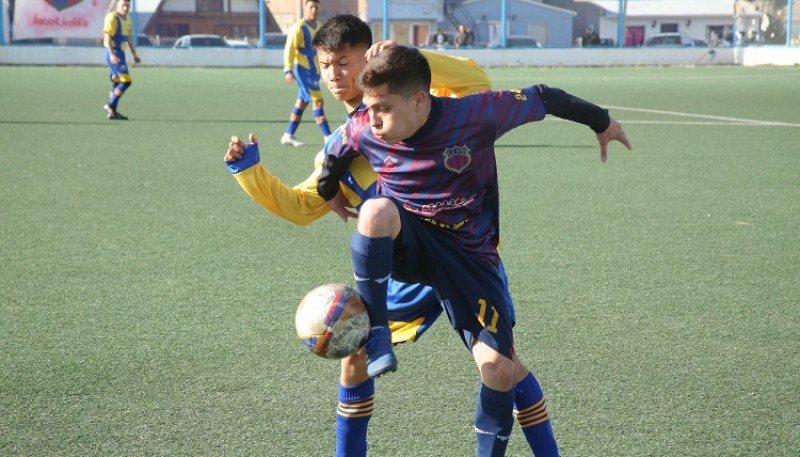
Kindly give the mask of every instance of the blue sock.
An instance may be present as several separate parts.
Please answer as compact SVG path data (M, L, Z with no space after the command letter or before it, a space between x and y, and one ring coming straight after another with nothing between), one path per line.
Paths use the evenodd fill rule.
M129 86L123 83L119 83L112 89L111 94L108 105L116 110L120 97L121 98L125 91ZM119 95L116 93L119 92Z
M533 373L530 373L514 387L515 396L514 405L514 413L519 424L533 453L537 457L559 457L559 452L545 403L543 391Z
M303 116L304 111L296 107L293 107L291 112L296 116L296 120L290 120L287 126L286 133L290 135L294 135L297 130L302 119L302 114Z
M367 453L367 438L368 424L374 409L374 395L375 391L374 380L371 378L360 384L352 386L345 386L339 385L339 401L337 409L336 426L336 457L365 457Z
M324 136L330 136L331 132L328 122L325 118L325 114L323 109L314 109L313 112L315 119L323 118L322 122L317 122Z
M475 426L477 437L477 457L504 457L514 422L513 415L514 389L504 392L496 391L481 383L475 417Z
M376 238L370 238L356 232L351 239L351 253L357 289L365 304L370 318L371 327L388 326L387 295L388 280L391 274L393 247L393 241L390 237Z

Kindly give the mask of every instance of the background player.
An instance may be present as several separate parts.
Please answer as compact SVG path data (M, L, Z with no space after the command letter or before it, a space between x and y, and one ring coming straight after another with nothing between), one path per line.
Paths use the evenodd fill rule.
M292 109L289 122L286 130L281 139L281 143L299 147L304 144L295 138L295 133L301 121L304 111L310 102L313 102L313 114L316 122L322 132L325 142L331 133L324 111L324 102L319 85L319 67L316 54L311 42L320 25L317 19L319 7L319 0L305 0L303 3L304 17L292 26L288 34L284 52L284 74L287 84L291 85L296 80L298 87L297 99Z
M397 369L397 360L393 353L386 306L386 277L432 285L453 326L473 356L481 376L475 418L478 456L504 456L512 426L517 367L513 336L514 312L497 249L499 238L499 199L494 142L508 130L551 114L590 126L597 134L603 161L606 157L608 143L616 139L631 148L619 124L608 116L607 111L562 91L538 85L519 91L484 92L460 99L435 98L428 93L431 77L428 63L417 50L398 46L383 51L368 63L358 79L366 109L356 112L345 126L345 132L328 143L318 191L344 219L352 215L334 198L339 191L338 180L350 159L359 153L365 155L379 176L379 196L363 202L351 245L355 282L368 309L372 326L366 346L368 374L373 377Z
M117 0L116 9L106 15L103 30L103 42L106 60L110 69L110 78L112 85L108 103L103 106L109 120L127 120L128 118L117 111L117 107L120 99L133 82L126 62L125 51L126 46L129 47L135 63L141 62L133 43L133 33L131 20L128 14L130 7L130 0Z
M283 184L260 165L257 149L252 146L245 151L245 144L234 136L225 157L238 182L247 193L271 212L292 222L304 225L317 219L330 210L316 191L320 165L306 181L292 188ZM353 15L341 15L328 20L313 41L323 58L322 73L327 86L351 113L360 107L362 95L355 80L369 57L386 47L388 43L380 43L370 48L372 37L369 26ZM367 447L367 427L373 410L374 382L366 372L365 355L362 351L342 361L337 416L337 456L365 456ZM441 307L429 287L406 284L390 280L388 290L392 337L392 343L415 341L441 313ZM518 420L531 448L537 457L557 456L558 452L542 391L535 377L514 357L519 369L515 386ZM488 76L472 60L423 51L431 62L432 74L431 93L446 96L459 96L491 88ZM358 208L364 199L374 195L376 175L363 157L356 157L339 184L343 195L347 196L349 206ZM256 143L251 134L250 143Z

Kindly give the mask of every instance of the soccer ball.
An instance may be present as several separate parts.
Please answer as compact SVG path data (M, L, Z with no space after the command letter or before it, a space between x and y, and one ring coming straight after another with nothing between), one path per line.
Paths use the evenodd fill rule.
M357 291L352 287L342 284L326 284L315 288L306 294L297 309L295 322L298 339L313 353L321 357L331 359L341 359L354 353L364 345L368 336L370 325L367 311Z

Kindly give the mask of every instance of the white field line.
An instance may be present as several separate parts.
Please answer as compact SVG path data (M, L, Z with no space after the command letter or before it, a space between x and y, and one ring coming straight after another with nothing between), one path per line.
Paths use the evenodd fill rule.
M610 106L606 106L606 108L618 110L648 113L703 119L714 121L722 121L720 122L674 122L652 121L626 121L625 124L640 123L659 123L663 124L668 123L673 124L696 125L726 125L759 126L773 126L800 127L800 124L737 118L690 113L626 107Z

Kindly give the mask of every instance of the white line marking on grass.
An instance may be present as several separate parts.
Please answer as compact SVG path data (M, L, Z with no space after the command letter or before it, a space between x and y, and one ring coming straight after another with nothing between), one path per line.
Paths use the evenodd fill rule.
M747 119L719 116L690 113L648 109L611 106L607 106L607 108L628 111L677 116L723 121L727 123L719 124L707 124L710 125L727 125L732 123L735 125L772 126L800 127L800 124ZM635 123L629 121L626 123Z

